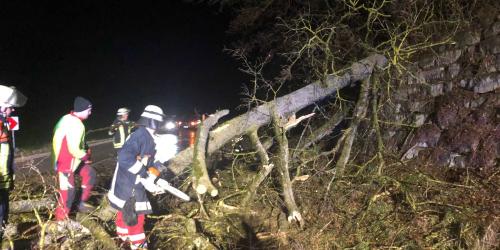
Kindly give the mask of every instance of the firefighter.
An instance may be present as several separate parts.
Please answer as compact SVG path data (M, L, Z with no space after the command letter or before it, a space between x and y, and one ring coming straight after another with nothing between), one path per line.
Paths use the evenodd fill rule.
M15 107L20 107L25 105L27 98L13 87L8 87L0 84L0 242L2 242L3 232L8 220L9 206L9 194L14 186L14 175L13 164L14 152L12 136L9 130L8 121L9 116L13 112Z
M108 132L109 135L114 137L113 145L117 153L122 147L135 125L134 122L128 120L130 109L125 107L117 109L117 116L115 120L111 126Z
M85 127L82 121L86 120L90 116L92 109L91 101L79 96L74 99L73 111L63 116L55 126L53 138L53 164L57 173L59 187L58 194L58 205L55 212L55 218L59 221L63 221L68 218L74 198L75 193L74 186L74 175L78 173L81 177L81 184L82 192L78 208L80 212L90 212L94 208L87 202L90 197L92 188L95 182L96 174L94 169L90 166L91 162L90 158L91 152L85 142Z
M111 188L108 193L108 198L112 207L118 210L115 222L116 224L117 235L124 241L129 241L132 249L147 248L146 238L144 232L144 225L145 215L152 213L151 205L146 194L146 190L154 194L164 192L155 183L158 178L158 169L161 168L161 163L154 160L155 154L155 143L154 139L155 133L164 123L164 115L162 109L157 106L149 105L145 108L140 118L137 122L137 129L130 136L118 153L118 160L112 181Z

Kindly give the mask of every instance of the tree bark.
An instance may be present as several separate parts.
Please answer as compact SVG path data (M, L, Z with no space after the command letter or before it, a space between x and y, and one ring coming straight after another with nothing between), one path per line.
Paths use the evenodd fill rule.
M216 151L233 138L239 136L246 134L270 122L271 118L270 110L275 110L279 116L286 117L330 95L336 91L354 82L365 79L371 75L375 67L382 68L387 64L387 60L383 55L375 54L352 64L350 69L343 76L328 75L324 81L317 81L295 91L289 94L278 98L273 101L267 103L256 107L244 114L234 118L222 124L210 132L210 142L206 153L210 154ZM180 174L186 168L191 164L193 157L193 148L188 148L177 155L171 162L169 166L170 170L176 174Z
M367 78L362 81L362 84L358 100L354 111L353 118L352 122L348 130L348 134L343 145L342 152L337 162L335 172L337 176L343 176L344 171L345 167L349 160L353 142L356 136L358 127L362 119L364 119L366 115L368 104L368 98L370 86L370 78Z
M201 123L198 129L196 140L194 148L194 152L192 165L192 169L193 187L198 194L203 194L209 192L212 197L218 196L218 191L216 187L211 183L207 170L205 157L209 131L211 127L215 125L220 118L228 114L230 112L227 110L223 110L217 112L206 119Z
M115 244L115 243L111 237L102 226L91 217L87 214L77 213L76 220L77 221L84 227L88 228L93 237L101 244L104 249L118 249L118 248Z
M296 221L298 222L301 228L305 225L301 215L300 211L297 206L294 197L289 171L289 153L288 140L286 134L285 122L283 122L284 119L280 117L275 112L273 120L273 127L274 135L277 141L278 145L278 149L277 156L275 162L280 173L284 201L287 209L289 222Z
M338 125L345 117L345 116L344 112L337 112L337 113L321 126L315 130L301 142L297 148L301 149L305 149L309 147L313 144L317 142L326 136L332 133L333 131Z
M245 195L241 202L241 207L247 207L248 205L253 199L257 190L261 183L262 183L272 170L274 166L273 164L270 164L270 160L268 155L267 150L261 142L258 134L257 130L253 130L253 131L249 133L249 137L252 143L255 148L260 159L261 164L261 168L253 179L251 183L247 188Z
M248 135L259 156L261 163L262 167L254 177L251 183L248 187L245 195L241 202L241 206L244 207L248 206L249 202L252 201L258 188L272 170L274 168L274 164L270 163L270 159L267 150L271 147L273 139L271 139L263 143L260 140L257 130L252 130ZM287 131L298 124L302 121L314 115L313 113L307 115L299 117L298 119L294 119L286 124L284 129Z
M18 213L22 213L31 212L35 209L39 211L42 210L50 209L56 206L56 201L52 199L48 198L41 198L43 199L31 200L21 200L10 202L9 207L9 212L14 214Z

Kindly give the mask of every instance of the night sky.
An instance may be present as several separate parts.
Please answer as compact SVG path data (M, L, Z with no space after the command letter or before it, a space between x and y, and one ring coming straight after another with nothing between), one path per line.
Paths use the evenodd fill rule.
M113 121L117 107L126 106L132 108L132 119L137 119L146 104L155 104L161 106L167 114L180 116L193 114L195 109L201 113L210 113L222 108L234 109L239 102L244 76L237 69L238 63L221 50L231 42L225 33L229 20L228 16L204 5L185 4L180 1L136 1L129 3L122 1L82 1L76 3L72 1L58 2L46 1L1 1L0 6L0 28L2 35L0 41L0 83L17 87L29 98L26 107L15 110L21 121L21 131L17 132L18 144L49 142L53 127L60 117L71 110L74 97L80 95L89 98L94 105L93 114L87 122L87 130L105 126Z

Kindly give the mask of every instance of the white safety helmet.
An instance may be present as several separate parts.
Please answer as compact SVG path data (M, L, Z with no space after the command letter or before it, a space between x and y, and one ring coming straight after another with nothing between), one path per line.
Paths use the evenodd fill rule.
M117 116L120 116L124 115L129 114L131 110L125 107L121 108L120 107L117 111Z
M137 122L138 125L140 125L153 129L157 130L157 129L161 128L164 121L165 116L162 109L160 107L153 105L149 105L147 106L146 106L140 118Z
M27 97L13 87L3 86L5 85L0 85L0 106L5 107L19 107L24 106L27 100Z

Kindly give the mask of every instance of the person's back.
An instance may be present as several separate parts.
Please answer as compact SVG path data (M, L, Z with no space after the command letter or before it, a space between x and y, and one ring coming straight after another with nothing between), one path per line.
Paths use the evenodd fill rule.
M56 171L67 173L73 171L80 163L80 159L85 156L84 144L85 128L81 120L72 113L63 116L56 124L52 141L53 157L53 161L52 163Z

